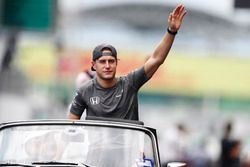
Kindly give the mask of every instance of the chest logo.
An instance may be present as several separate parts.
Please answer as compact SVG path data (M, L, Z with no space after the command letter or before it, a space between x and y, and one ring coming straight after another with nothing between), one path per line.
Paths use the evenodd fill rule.
M118 97L117 98L122 96L123 92L123 89L122 89L120 94L118 94L114 97Z
M100 103L100 98L97 96L93 97L90 98L90 102L92 105L96 105Z

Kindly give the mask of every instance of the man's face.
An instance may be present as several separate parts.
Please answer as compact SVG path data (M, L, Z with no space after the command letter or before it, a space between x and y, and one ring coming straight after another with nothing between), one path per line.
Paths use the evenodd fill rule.
M98 59L92 62L93 67L96 69L96 73L99 78L106 80L111 80L115 77L117 64L117 60L112 56L103 56ZM112 51L106 50L104 50L103 53L107 53Z

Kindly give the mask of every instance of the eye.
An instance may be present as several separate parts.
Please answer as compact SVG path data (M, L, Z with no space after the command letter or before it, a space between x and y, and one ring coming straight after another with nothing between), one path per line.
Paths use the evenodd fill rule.
M102 59L97 61L101 64L106 64L107 61L109 64L113 64L117 61L115 59L111 59L105 60L107 59Z
M100 65L101 64L105 64L106 62L106 60L99 60Z
M109 58L108 63L113 64L115 63L115 59L110 59Z

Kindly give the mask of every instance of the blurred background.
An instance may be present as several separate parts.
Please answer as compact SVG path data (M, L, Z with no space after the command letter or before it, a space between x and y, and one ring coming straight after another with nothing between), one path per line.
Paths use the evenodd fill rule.
M75 93L77 86L76 80L79 73L90 68L91 54L94 47L101 43L110 43L116 47L120 59L118 69L118 75L123 75L144 63L145 59L150 55L166 31L168 15L176 5L181 3L185 5L187 13L182 26L176 37L173 47L166 61L148 83L141 90L139 96L139 108L140 118L147 126L151 126L157 129L158 133L162 165L169 161L184 160L197 167L210 166L217 166L221 152L221 139L224 134L224 127L229 121L233 127L230 136L241 141L240 154L241 166L248 166L250 155L250 126L248 126L250 118L250 51L249 47L250 39L250 1L244 0L167 0L125 0L121 1L111 0L7 0L0 0L0 122L30 119L43 119L66 118L68 107Z

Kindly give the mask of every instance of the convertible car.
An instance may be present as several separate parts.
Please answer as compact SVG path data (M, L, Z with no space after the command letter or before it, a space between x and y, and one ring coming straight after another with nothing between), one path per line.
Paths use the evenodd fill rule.
M0 124L0 166L15 166L46 167L50 166L71 167L77 166L86 167L160 167L160 163L159 152L157 142L157 138L155 129L144 126L142 122L127 121L121 120L117 121L111 120L92 120L77 121L69 120L35 120L11 122ZM182 163L174 163L167 165L170 167L184 166Z

